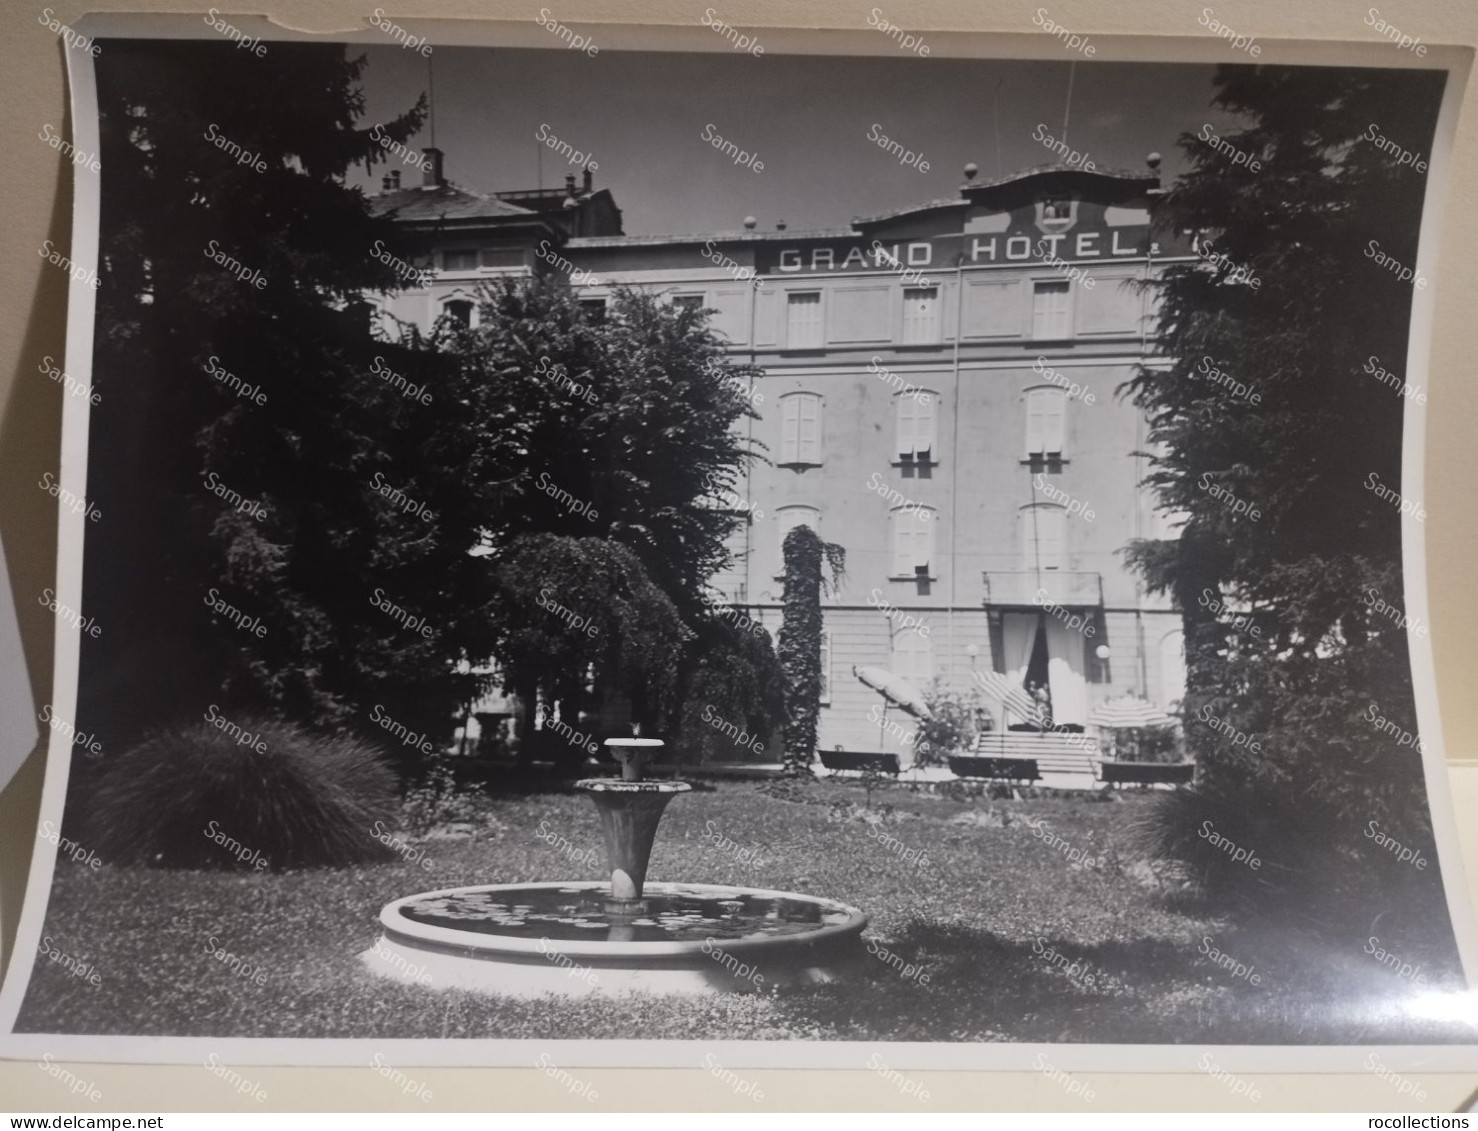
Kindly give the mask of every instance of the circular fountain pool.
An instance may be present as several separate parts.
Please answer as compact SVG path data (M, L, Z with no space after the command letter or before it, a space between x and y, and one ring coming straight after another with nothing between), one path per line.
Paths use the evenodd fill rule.
M379 917L384 934L360 957L376 973L405 982L518 996L608 994L637 990L658 993L764 992L774 987L830 981L860 951L859 936L868 923L865 914L841 903L794 893L702 884L652 883L645 885L639 908L623 915L610 912L608 883L580 881L458 888L409 896L387 904Z

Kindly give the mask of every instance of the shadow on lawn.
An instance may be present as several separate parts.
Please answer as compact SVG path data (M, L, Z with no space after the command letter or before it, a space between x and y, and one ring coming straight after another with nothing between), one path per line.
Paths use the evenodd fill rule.
M1394 1007L1389 986L1349 973L1318 948L1300 950L1295 939L1258 939L1244 932L1222 932L1213 942L1253 963L1262 984L1254 985L1212 962L1200 949L1201 939L1184 943L1157 937L1089 944L1042 936L1022 942L967 927L914 922L894 941L874 940L848 980L797 996L792 1010L833 1028L839 1039L1088 1043L1344 1044L1472 1041L1471 1028L1413 1020ZM930 975L927 986L904 976L879 948ZM1271 954L1279 977L1269 977L1261 963Z

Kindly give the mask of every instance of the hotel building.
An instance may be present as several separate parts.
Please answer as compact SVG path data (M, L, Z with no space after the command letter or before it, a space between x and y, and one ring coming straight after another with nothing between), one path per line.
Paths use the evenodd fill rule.
M424 184L404 188L388 177L372 203L414 232L424 250L428 285L384 298L389 314L427 326L443 313L475 323L477 285L506 273L562 273L591 307L603 305L617 285L643 288L706 310L734 360L761 368L753 396L761 417L745 425L769 450L747 475L744 525L733 538L734 566L713 582L724 598L774 630L781 620L781 541L802 522L846 549L847 575L841 591L825 599L820 747L908 752L907 737L878 728L879 694L853 677L854 666L883 667L921 690L936 679L965 691L976 667L1049 689L1054 723L1086 723L1094 706L1131 692L1167 708L1184 693L1181 619L1167 598L1149 595L1122 555L1131 540L1177 536L1141 482L1147 470L1145 418L1119 391L1143 363L1153 364L1151 293L1141 284L1168 263L1193 257L1187 246L1161 247L1152 238L1149 215L1160 189L1156 156L1143 174L1044 167L985 183L967 166L960 194L817 231L762 230L751 218L737 231L627 237L611 193L571 176L560 189L475 194L444 181L439 151L429 150ZM998 731L1013 720L985 699Z

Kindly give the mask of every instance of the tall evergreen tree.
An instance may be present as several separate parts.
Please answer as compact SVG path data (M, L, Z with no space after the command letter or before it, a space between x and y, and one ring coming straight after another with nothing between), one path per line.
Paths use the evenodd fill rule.
M1154 463L1150 478L1164 506L1185 516L1178 539L1135 544L1130 555L1152 588L1173 594L1184 616L1187 657L1186 728L1200 767L1196 791L1166 802L1157 839L1221 892L1292 895L1314 916L1336 915L1390 865L1391 857L1364 834L1370 820L1404 843L1431 845L1420 766L1370 719L1370 710L1416 733L1406 631L1378 602L1403 610L1401 516L1391 500L1372 485L1401 490L1403 398L1371 373L1371 365L1400 374L1404 368L1413 282L1400 280L1380 255L1414 268L1425 177L1375 143L1373 133L1428 154L1444 76L1437 72L1227 66L1217 71L1215 104L1237 120L1214 144L1188 134L1179 141L1191 165L1158 205L1157 222L1167 233L1194 237L1201 262L1169 268L1158 282L1158 344L1168 361L1142 368L1128 392L1150 415ZM1206 819L1216 833L1261 851L1268 866L1257 874L1227 860L1203 832Z

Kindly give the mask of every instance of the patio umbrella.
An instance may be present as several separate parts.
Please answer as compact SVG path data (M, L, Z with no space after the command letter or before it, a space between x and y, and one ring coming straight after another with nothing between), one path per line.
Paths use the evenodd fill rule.
M1126 694L1103 704L1090 715L1090 723L1106 729L1141 728L1173 725L1174 720L1150 702L1137 696Z
M1040 718L1040 708L1021 686L1013 683L1004 675L993 670L981 672L977 670L971 674L974 680L986 694L1000 702L1003 708L1029 722L1037 722Z
M887 669L876 666L854 666L853 674L867 686L880 693L891 706L897 706L917 718L928 718L931 713L923 695L910 683Z

